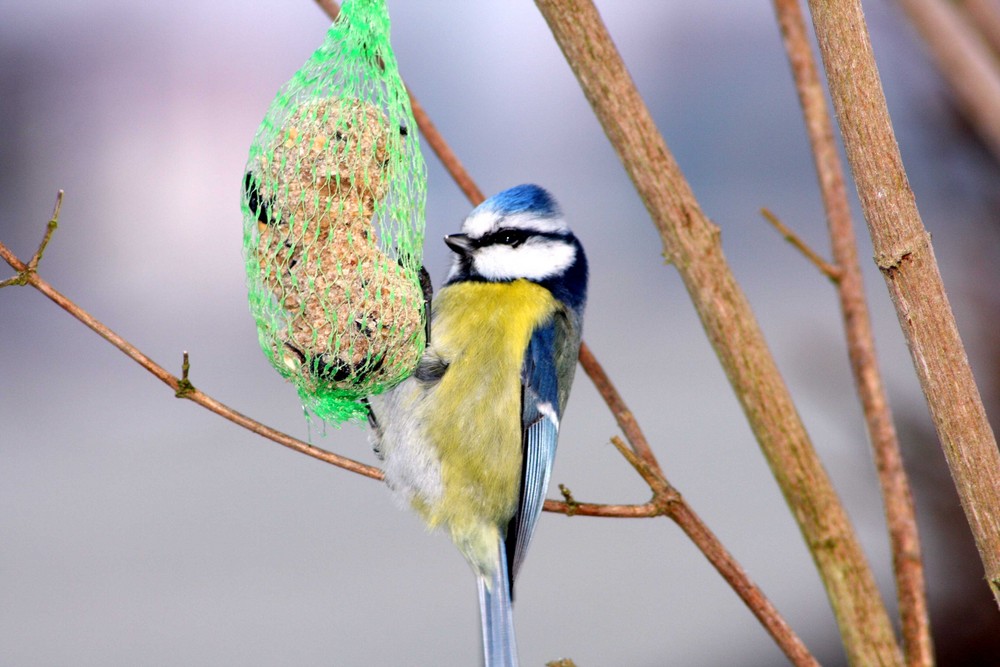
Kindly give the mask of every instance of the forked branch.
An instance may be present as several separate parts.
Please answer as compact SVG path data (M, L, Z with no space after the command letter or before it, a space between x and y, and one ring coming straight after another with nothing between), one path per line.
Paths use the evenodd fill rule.
M167 385L177 397L190 400L234 423L283 446L321 461L379 481L384 477L380 469L328 451L305 442L267 426L227 406L195 387L190 378L190 359L185 351L182 356L181 376L177 377L155 362L133 345L99 321L95 317L59 292L36 273L37 261L50 239L58 221L58 209L50 222L39 249L28 263L23 262L4 244L0 241L0 257L17 272L14 278L4 281L1 285L23 285L33 287ZM628 518L651 517L660 514L648 505L610 505L590 503L546 501L546 511L587 516Z
M18 259L6 245L0 242L0 257L18 273L17 284L28 285L35 288L75 318L121 351L172 389L178 397L187 399L253 432L284 446L325 462L374 479L382 479L383 475L379 469L327 451L304 442L260 423L230 408L194 387L188 378L189 366L188 358L185 352L182 367L183 376L180 380L61 293L38 275L36 258L40 257L57 224L58 210L55 217L50 221L43 241L33 258L35 267ZM4 285L15 284L10 281L5 281Z
M772 212L766 208L761 208L761 214L780 234L824 275L834 284L839 283L843 275L841 268L828 262L808 245L795 231L787 226Z
M47 224L45 233L37 249L27 264L20 264L20 268L14 267L18 273L11 278L0 282L0 288L15 285L27 285L31 275L36 273L38 266L47 247L57 227L63 199L64 193L61 189L57 194L53 214Z

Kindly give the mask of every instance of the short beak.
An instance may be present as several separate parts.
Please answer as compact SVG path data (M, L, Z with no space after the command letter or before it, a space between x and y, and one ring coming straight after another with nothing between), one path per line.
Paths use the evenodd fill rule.
M444 241L448 246L452 250L460 256L466 256L470 254L474 246L468 235L459 233L445 236Z

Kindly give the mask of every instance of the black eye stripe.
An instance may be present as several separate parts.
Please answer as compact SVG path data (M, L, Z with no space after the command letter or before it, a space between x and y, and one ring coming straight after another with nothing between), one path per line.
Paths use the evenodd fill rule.
M559 233L537 231L520 228L502 228L498 230L485 235L479 239L475 239L475 245L478 247L483 247L491 245L507 245L512 247L516 247L522 244L530 238L534 238L565 241L568 235Z
M480 240L485 245L495 245L500 244L515 247L523 243L529 235L525 230L511 229L501 229L487 235Z

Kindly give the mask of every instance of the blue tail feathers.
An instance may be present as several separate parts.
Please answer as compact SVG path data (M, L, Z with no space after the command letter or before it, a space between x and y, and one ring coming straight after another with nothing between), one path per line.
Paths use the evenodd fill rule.
M512 615L511 590L505 547L501 540L497 546L499 565L488 579L482 575L477 578L482 626L482 635L485 667L517 667L518 662Z

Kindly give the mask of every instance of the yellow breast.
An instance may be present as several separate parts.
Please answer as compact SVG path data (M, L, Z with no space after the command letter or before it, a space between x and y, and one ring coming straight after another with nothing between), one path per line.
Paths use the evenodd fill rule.
M521 401L520 374L525 352L533 330L550 319L558 304L548 290L524 279L508 283L463 282L446 287L435 296L431 346L450 366L434 390L424 420L428 440L439 456L443 486L441 501L434 506L422 508L431 525L447 523L455 541L470 560L478 561L484 547L491 557L495 547L496 527L507 523L516 511L520 484L521 462ZM492 537L482 533L491 527Z

